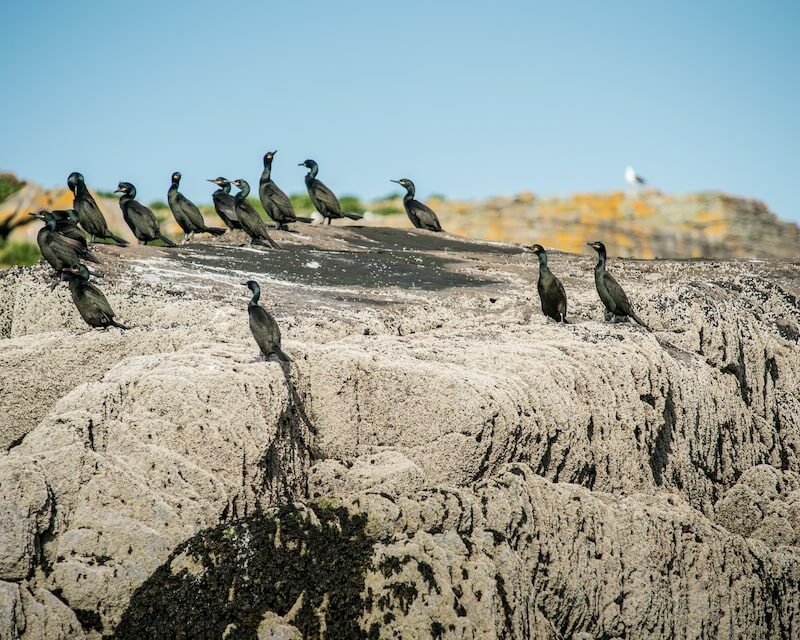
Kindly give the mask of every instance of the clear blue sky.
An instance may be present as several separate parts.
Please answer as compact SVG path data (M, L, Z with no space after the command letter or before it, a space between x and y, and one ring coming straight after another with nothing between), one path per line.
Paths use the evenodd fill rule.
M374 197L396 190L389 178L411 177L420 191L470 199L530 189L539 195L622 188L624 167L630 162L660 190L675 192L715 189L760 198L784 218L800 219L800 2L677 1L663 2L417 2L337 1L225 2L30 2L4 2L0 63L0 167L46 185L63 184L69 171L80 170L95 188L113 188L121 178L136 183L143 200L164 199L171 171L182 170L186 195L207 202L211 187L203 179L223 175L257 181L264 151L277 148L275 179L287 192L303 191L302 170L296 164L309 157L320 162L320 177L336 191Z

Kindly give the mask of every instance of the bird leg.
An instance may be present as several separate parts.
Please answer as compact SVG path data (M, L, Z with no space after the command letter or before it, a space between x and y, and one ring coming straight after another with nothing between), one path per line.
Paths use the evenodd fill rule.
M181 242L181 244L182 246L186 244L188 242L189 238L189 234L187 233L185 233Z
M196 232L192 231L191 231L189 235L189 241L193 241L194 233Z
M333 218L329 217L327 219L327 224L330 225L331 225L332 219Z

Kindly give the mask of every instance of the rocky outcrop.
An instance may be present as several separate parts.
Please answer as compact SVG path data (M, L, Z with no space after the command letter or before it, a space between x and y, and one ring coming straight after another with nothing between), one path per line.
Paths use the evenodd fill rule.
M592 257L553 253L550 265L568 288L570 325L555 325L539 313L533 259L515 246L467 241L446 235L378 229L310 227L301 234L275 233L285 251L237 248L237 235L172 251L150 247L98 247L106 276L100 285L129 331L86 331L62 286L50 293L48 269L41 265L0 274L0 523L0 638L77 637L289 637L794 638L798 632L798 518L800 389L800 264L786 261L612 261L611 268L654 333L626 324L606 325L592 284ZM277 314L293 364L285 370L276 362L260 362L247 328L244 280L252 277L264 284L264 302Z

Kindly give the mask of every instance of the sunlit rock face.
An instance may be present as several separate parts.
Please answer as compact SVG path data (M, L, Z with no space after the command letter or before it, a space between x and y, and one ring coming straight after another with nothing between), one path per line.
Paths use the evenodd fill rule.
M63 284L50 292L51 272L44 264L0 273L0 638L199 637L284 638L797 638L800 611L800 501L800 263L789 261L655 261L618 259L610 242L610 268L653 333L630 323L606 324L593 282L594 256L551 252L550 267L567 288L569 325L555 324L539 312L535 258L514 245L464 240L450 235L342 225L273 233L282 251L242 247L238 233L177 248L97 246L105 278L98 281L128 332L89 330L80 319ZM251 277L262 284L262 301L277 317L292 365L260 361L247 325L248 290L240 284Z

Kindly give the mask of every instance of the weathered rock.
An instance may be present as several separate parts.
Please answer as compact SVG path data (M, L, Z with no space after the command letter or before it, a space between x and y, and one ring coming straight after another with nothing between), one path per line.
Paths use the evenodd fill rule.
M568 287L570 326L555 325L539 314L533 260L517 248L421 232L313 227L300 234L275 233L287 251L239 249L237 235L172 251L149 247L98 247L107 277L99 284L130 331L90 331L82 324L63 287L48 291L49 271L41 266L0 273L0 471L14 470L8 524L9 551L0 560L12 587L0 621L8 627L69 637L70 624L91 639L113 633L121 619L139 620L142 605L168 606L152 592L160 580L179 589L170 597L178 611L192 600L184 581L226 589L202 596L203 621L219 638L309 634L348 619L356 636L379 623L385 637L515 637L556 638L587 632L593 637L708 637L740 624L742 636L789 638L796 632L800 451L800 348L798 344L800 264L788 262L654 262L612 260L610 267L653 330L604 323L591 276L592 258L553 253L550 265ZM315 565L285 565L299 577L266 604L259 594L228 592L228 576L243 573L246 558L274 561L260 540L273 540L278 522L293 522L301 539L316 519L329 524L315 532ZM276 313L293 363L285 372L277 362L260 362L246 323L244 279L264 282L263 302ZM263 517L260 510L316 495L312 508ZM359 570L336 582L342 552L358 547ZM201 552L211 539L230 559L211 566ZM265 594L276 588L273 572L259 577ZM337 537L343 518L350 537Z

